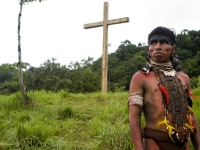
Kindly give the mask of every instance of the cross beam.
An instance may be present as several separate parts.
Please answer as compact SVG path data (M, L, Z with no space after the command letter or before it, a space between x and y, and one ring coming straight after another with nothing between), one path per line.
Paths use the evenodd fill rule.
M108 2L104 2L104 17L103 21L99 22L92 23L86 24L84 24L84 29L95 28L95 27L99 27L103 26L103 44L102 61L102 82L101 89L103 93L106 93L107 91L107 82L108 66L108 25L118 24L122 23L129 22L129 18L128 17L116 19L110 20L108 20Z

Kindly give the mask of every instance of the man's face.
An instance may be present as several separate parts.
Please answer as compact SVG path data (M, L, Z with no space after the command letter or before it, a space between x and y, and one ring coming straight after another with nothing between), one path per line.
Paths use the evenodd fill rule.
M170 57L175 51L174 47L171 45L172 41L171 40L168 36L162 35L154 35L154 36L150 38L149 45L150 45L149 48L149 54L152 60L156 61L157 62L161 62L159 63L169 62Z

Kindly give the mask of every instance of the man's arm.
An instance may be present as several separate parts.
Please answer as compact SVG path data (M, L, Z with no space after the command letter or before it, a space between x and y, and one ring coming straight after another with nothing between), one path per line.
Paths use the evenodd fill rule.
M195 150L200 150L200 132L199 128L198 123L194 115L192 115L194 119L195 126L197 127L197 131L195 133L195 131L191 133L191 139L193 146Z
M143 75L141 72L137 72L133 77L130 84L129 95L130 95L128 103L129 107L129 115L130 129L131 137L135 147L135 150L144 150L142 133L141 124L141 118L143 103L143 79Z
M142 150L144 149L143 144L142 132L141 125L140 116L141 118L141 108L137 107L139 106L134 105L130 105L129 108L129 113L130 129L131 137L135 147L135 150Z
M193 146L195 150L200 150L200 130L198 124L198 123L194 114L193 112L192 116L194 120L194 123L197 128L197 129L196 133L195 131L191 133L191 139ZM186 84L189 91L191 91L191 85L189 76L185 74L185 77L184 77L186 80Z

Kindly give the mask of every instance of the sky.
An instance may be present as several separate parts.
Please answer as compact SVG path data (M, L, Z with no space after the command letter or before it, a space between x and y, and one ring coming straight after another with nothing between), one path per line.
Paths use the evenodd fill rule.
M125 23L113 25L109 25L108 30L108 43L112 43L108 48L108 53L112 53L116 51L121 42L128 40L133 44L138 45L138 43L147 43L147 36L152 30L158 26L163 26L174 29L178 35L185 29L192 30L200 30L200 0L167 0L136 0L138 1L130 0L49 0L45 0L40 3L36 2L30 3L23 6L21 21L21 40L22 62L26 62L35 67L38 67L47 60L52 58L56 58L58 63L68 66L71 62L80 61L89 57L91 57L95 60L101 57L103 44L103 27L88 29L83 28L84 24L103 21L103 10L104 2L109 2L109 19L116 19L125 17L129 17L129 23ZM18 37L17 32L19 8L19 0L1 0L0 3L0 53L0 64L7 63L11 64L17 62L18 62Z

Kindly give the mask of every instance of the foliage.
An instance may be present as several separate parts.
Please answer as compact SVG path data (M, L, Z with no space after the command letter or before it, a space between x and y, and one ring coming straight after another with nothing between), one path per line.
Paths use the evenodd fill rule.
M57 64L56 59L52 58L52 60L48 60L41 64L39 68L32 67L27 71L25 73L24 78L28 90L39 90L43 89L47 91L56 91L65 90L69 92L75 92L73 93L82 92L94 92L99 90L100 88L100 79L99 75L91 70L91 64L93 60L92 58L88 58L88 60L84 60L83 59L81 63L75 62L71 62L67 69L65 65L61 66L59 62Z
M40 90L44 90L47 92L52 91L57 92L63 90L69 93L88 93L100 91L101 87L101 72L102 68L101 63L102 59L101 57L95 61L90 57L86 58L88 59L84 59L79 62L72 62L67 66L59 64L61 63L56 62L56 58L49 59L45 61L38 67L33 67L27 63L23 62L23 66L24 82L26 86L27 90L32 91ZM139 43L138 46L132 44L129 40L125 40L120 44L115 52L108 55L108 91L114 92L119 91L128 91L131 78L133 74L142 68L145 64L148 58L148 54L147 47L144 43ZM191 87L195 89L198 85L198 77L200 74L200 54L199 43L200 31L189 31L185 29L182 33L177 35L176 53L181 63L182 69L191 79ZM16 92L19 90L18 83L18 76L16 66L18 64L2 64L0 67L0 94L8 94Z
M186 29L182 31L182 34L178 34L177 37L177 53L181 62L182 68L185 73L186 73L191 77L189 78L193 78L193 80L199 76L197 75L200 75L199 67L200 61L200 48L199 50L200 42L200 29L199 31L195 31L193 30L189 31ZM196 87L197 86L194 81L192 84L192 87Z
M59 117L57 118L62 119L69 118L73 117L73 112L72 108L68 106L69 107L60 108L59 113L58 111L58 115Z
M25 4L36 1L36 2L39 1L40 2L45 0L19 0L21 4L22 1L22 4Z
M192 77L190 80L192 87L191 88L193 89L197 88L198 80L198 78L196 77Z
M198 51L196 55L192 58L188 58L186 63L185 63L187 67L185 70L186 73L190 76L196 76L196 78L199 74L200 76L200 71L199 67L200 63L200 51Z
M198 83L197 87L200 88L200 74L198 77Z
M18 84L18 71L16 67L16 64L2 64L0 67L0 94L8 94L12 93L17 92L19 87Z

